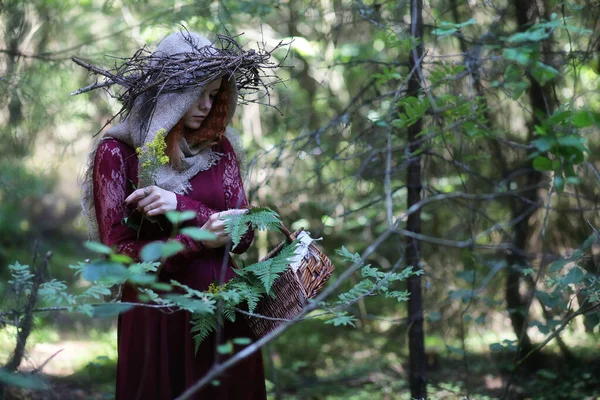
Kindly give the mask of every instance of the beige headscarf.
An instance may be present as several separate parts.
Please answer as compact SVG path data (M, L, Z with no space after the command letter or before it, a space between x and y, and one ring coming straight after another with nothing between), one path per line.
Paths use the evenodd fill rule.
M169 132L198 99L202 93L203 87L197 86L184 91L161 93L155 98L156 106L150 109L148 105L155 95L147 94L138 97L126 118L119 124L109 129L98 142L89 155L83 178L81 195L83 212L87 220L89 239L99 241L98 226L95 211L93 192L93 175L95 154L99 144L105 139L115 138L134 148L143 147L154 139L156 132L162 129ZM208 169L217 163L222 155L206 145L189 145L183 137L179 144L179 150L182 163L181 168L176 170L169 165L161 166L156 175L156 185L177 194L184 194L191 188L189 180L199 172ZM235 77L223 77L224 82L220 90L227 90L227 104L221 108L225 114L220 116L226 128L224 133L234 149L242 171L245 164L245 156L241 139L237 131L228 126L235 112L237 101L237 90ZM198 53L197 48L213 45L210 41L197 33L183 31L168 35L159 45L154 55L159 57L185 53ZM210 118L215 118L212 111L202 125L210 124ZM138 186L142 187L151 184L151 182L139 182Z

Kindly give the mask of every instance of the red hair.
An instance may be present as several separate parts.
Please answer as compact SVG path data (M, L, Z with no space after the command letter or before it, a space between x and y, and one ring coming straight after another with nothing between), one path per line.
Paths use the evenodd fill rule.
M179 120L175 126L170 130L165 139L167 144L166 154L169 158L170 165L175 169L180 170L182 166L182 162L179 149L179 141L185 139L192 145L205 141L211 146L220 142L225 132L226 124L226 119L228 115L229 101L230 94L227 89L228 85L226 77L223 77L219 91L216 95L209 113L198 129L192 130L185 128L183 118Z

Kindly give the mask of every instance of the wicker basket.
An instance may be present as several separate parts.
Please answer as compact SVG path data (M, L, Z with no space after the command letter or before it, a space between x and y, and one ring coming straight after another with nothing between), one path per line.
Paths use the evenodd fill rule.
M251 329L257 338L263 337L274 330L286 320L292 319L300 313L305 305L307 300L316 297L328 280L334 269L332 262L313 242L309 246L309 255L301 261L297 271L288 269L276 279L272 286L272 292L276 297L264 296L256 307L255 313L260 315L281 320L266 319L258 317L246 316L247 321ZM275 256L282 250L286 243L290 243L298 237L303 227L292 233L282 224L281 229L287 238L279 244L260 261L264 261Z

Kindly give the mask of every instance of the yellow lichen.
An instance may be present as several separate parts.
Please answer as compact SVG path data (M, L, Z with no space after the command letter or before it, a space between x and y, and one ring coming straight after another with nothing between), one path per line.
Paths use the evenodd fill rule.
M153 140L145 144L145 146L136 148L136 153L140 161L140 169L139 173L140 183L140 187L156 184L156 175L160 167L165 165L169 162L169 158L165 153L167 146L165 138L167 134L166 130L164 128L157 131Z

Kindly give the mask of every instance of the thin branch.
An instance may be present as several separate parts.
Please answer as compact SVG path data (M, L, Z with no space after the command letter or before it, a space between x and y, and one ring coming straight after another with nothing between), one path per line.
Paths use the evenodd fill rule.
M340 277L319 294L298 316L291 320L285 322L269 334L250 345L222 363L213 366L204 377L191 386L180 396L175 400L183 400L188 399L204 386L209 383L229 368L238 362L248 357L279 336L284 332L293 324L310 312L319 307L320 302L321 302L337 290L342 283L347 279L362 265L362 261L367 258L392 234L392 230L385 230L365 251L361 256L361 259L356 261L352 266L342 273Z

